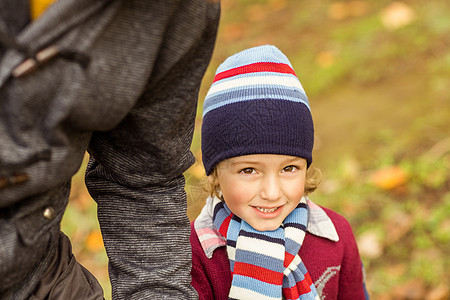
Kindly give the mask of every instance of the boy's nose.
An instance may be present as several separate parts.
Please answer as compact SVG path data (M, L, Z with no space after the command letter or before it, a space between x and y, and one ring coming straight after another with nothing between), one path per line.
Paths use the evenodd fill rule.
M280 183L277 177L275 176L268 176L263 180L261 190L261 198L267 200L271 201L275 201L281 198L282 194Z

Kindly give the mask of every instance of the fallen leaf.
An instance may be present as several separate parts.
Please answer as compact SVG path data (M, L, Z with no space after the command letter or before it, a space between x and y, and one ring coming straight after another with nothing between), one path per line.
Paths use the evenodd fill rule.
M103 249L104 246L102 236L100 231L98 230L94 230L96 231L91 231L86 239L86 247L89 251L93 252L97 252Z
M358 237L357 242L359 251L361 255L362 256L367 258L374 259L380 257L383 251L379 236L374 232L366 232L364 233Z
M397 166L393 166L378 170L373 174L371 178L371 182L377 187L384 190L391 190L395 188L399 187L403 185L407 182L408 177L406 172L401 168Z
M416 17L415 11L408 5L402 2L396 1L388 5L381 13L381 20L383 25L389 30L395 30L403 27L408 25L414 21Z

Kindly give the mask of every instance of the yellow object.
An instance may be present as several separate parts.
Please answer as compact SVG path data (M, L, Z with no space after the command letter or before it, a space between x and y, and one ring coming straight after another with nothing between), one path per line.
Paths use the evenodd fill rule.
M32 20L36 20L52 3L56 2L56 0L30 0L30 10L31 18Z
M378 170L373 174L372 179L373 184L379 188L385 190L390 190L398 187L403 185L407 182L408 178L407 174L404 170L397 166L392 166L382 169Z
M86 243L86 247L89 251L93 252L97 252L103 249L104 246L102 236L100 231L99 230L95 230L91 232L90 232L85 242Z

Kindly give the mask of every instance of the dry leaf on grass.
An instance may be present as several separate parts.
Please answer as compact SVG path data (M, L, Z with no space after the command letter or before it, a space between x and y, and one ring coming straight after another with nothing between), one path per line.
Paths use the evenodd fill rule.
M90 232L86 240L86 247L89 251L93 252L97 252L101 250L104 246L102 236L100 231L96 230L91 232Z
M384 190L391 190L395 188L399 187L403 185L407 182L408 178L407 173L401 168L397 166L393 166L381 169L374 172L371 178L371 182L377 187Z
M415 11L408 5L402 2L396 1L388 5L381 13L381 20L383 25L389 30L395 30L403 27L408 25L414 21L416 17Z

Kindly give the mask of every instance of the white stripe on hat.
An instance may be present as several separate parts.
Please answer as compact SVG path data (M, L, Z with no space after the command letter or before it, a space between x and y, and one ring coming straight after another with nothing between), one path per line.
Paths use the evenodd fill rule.
M209 97L216 93L232 89L240 88L248 86L263 85L265 86L270 85L275 85L282 86L288 88L296 88L301 90L305 94L306 94L300 82L296 76L292 75L285 74L276 76L272 75L267 75L268 72L257 73L259 75L243 78L241 77L234 79L224 81L224 80L219 81L213 84L208 92L206 97Z

